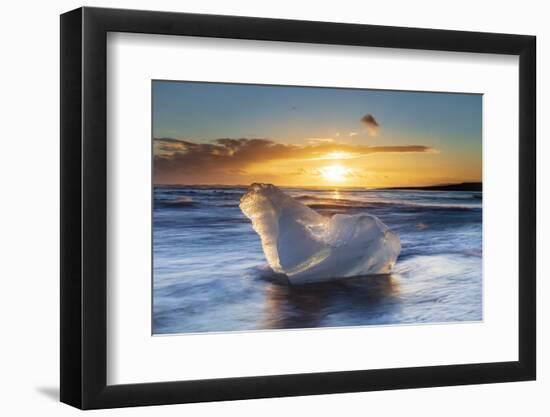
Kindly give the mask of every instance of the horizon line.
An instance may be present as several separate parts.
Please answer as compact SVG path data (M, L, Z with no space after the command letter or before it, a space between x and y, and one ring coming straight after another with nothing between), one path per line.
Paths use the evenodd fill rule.
M258 181L253 182L247 185L245 184L231 184L209 183L191 183L187 184L183 183L153 183L153 187L162 186L187 186L189 187L204 186L229 187L246 188L255 183L270 184L274 185L278 187L289 188L352 188L381 189L395 189L404 188L427 187L435 187L452 186L478 184L483 184L482 179L477 181L467 181L429 184L419 185L410 185L384 186L363 186L359 185L355 186L345 185L287 185L281 184L281 185Z

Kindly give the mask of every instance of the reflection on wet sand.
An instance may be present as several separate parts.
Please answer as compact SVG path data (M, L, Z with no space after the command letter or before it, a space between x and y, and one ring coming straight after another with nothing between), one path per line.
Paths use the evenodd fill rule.
M373 276L357 277L326 282L301 285L291 285L283 281L272 281L267 287L265 293L265 302L264 321L261 327L273 329L282 328L301 328L330 327L340 322L343 316L347 316L349 325L376 324L383 315L394 309L399 308L399 286L396 279L391 275L375 275ZM355 321L353 317L360 317L361 321Z

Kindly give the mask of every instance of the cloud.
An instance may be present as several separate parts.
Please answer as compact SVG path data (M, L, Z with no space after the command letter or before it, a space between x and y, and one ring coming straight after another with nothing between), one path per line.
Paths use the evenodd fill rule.
M312 144L325 143L330 143L334 142L334 139L330 137L326 137L328 138L310 138L308 139L308 143Z
M250 165L264 163L277 160L333 160L335 155L342 155L342 159L353 158L375 153L402 152L433 152L433 149L422 145L374 146L357 145L334 142L316 142L303 145L281 143L262 138L222 138L206 143L180 139L166 138L155 138L153 146L154 152L154 174L156 183L178 182L195 183L207 181L213 181L221 175L228 175L233 177L247 175L247 169Z
M349 131L348 136L353 137L358 135L358 132L350 132Z
M377 136L377 135L379 131L379 124L376 120L373 115L369 114L365 114L361 119L361 122L365 125L370 136Z

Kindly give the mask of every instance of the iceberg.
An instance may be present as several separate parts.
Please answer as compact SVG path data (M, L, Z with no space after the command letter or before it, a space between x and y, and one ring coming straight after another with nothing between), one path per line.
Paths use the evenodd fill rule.
M376 216L365 213L351 215L343 214L335 214L331 218L323 216L285 193L272 184L253 183L242 197L239 206L243 213L251 220L253 228L260 237L264 254L271 268L278 273L286 274L292 284L301 284L357 276L389 273L395 264L401 249L399 236L393 232Z

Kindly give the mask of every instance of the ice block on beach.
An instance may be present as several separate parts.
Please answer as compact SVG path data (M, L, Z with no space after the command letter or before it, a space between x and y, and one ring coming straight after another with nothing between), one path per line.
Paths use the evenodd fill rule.
M389 273L394 266L401 249L399 236L393 232L376 216L364 213L350 215L344 214L336 214L331 217L325 217L288 195L274 185L256 183L251 185L240 201L240 209L252 222L252 226L261 239L262 247L268 263L275 272L286 274L292 284L298 284L358 276Z

